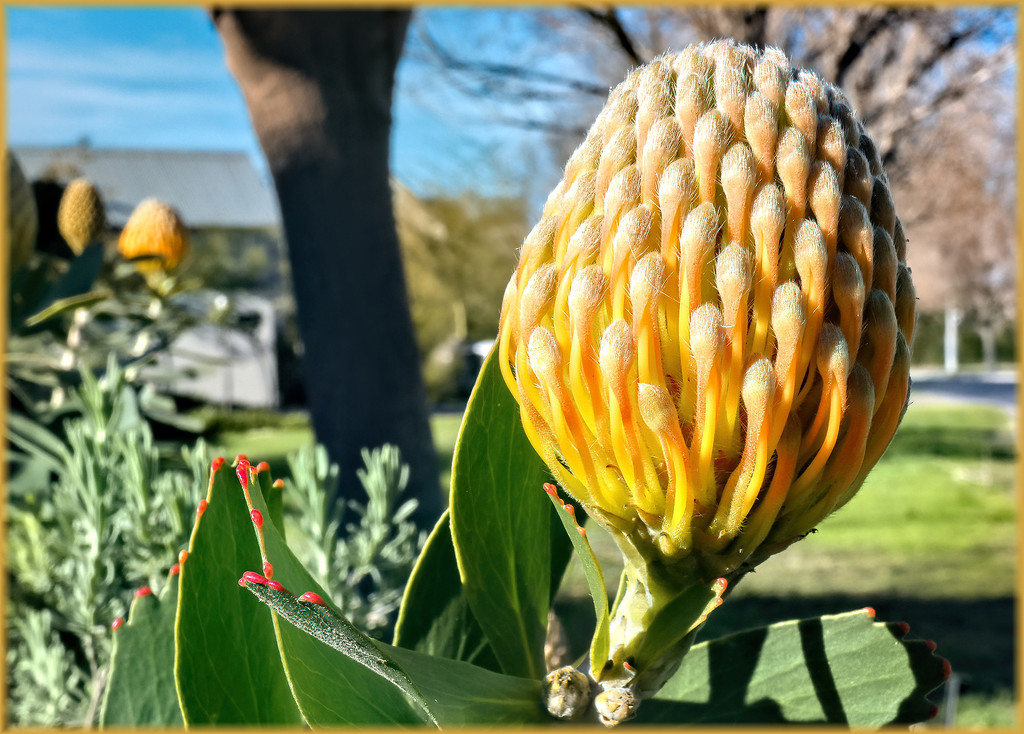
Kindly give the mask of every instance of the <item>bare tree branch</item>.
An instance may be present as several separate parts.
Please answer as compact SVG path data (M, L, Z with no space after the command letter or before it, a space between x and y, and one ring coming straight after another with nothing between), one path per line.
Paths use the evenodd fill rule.
M598 83L572 78L562 74L554 74L535 69L507 64L476 60L460 59L445 48L429 31L425 26L419 30L421 40L447 69L479 76L514 79L529 82L535 82L562 87L569 90L601 97L607 96L610 87Z
M648 62L637 50L637 45L623 25L616 9L612 7L602 11L590 8L583 8L582 12L590 19L611 32L621 50L629 59L633 65L639 66Z

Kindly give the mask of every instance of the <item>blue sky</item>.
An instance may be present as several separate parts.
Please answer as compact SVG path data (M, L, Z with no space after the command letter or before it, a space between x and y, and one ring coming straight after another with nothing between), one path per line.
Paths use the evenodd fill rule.
M8 42L8 138L12 145L70 145L86 138L95 147L142 147L184 149L245 150L263 171L265 165L240 91L226 67L220 40L208 15L201 8L161 8L6 7ZM395 174L417 192L427 194L481 187L496 177L476 175L478 162L505 170L506 180L489 193L507 192L508 179L523 176L523 167L535 165L521 154L527 137L504 129L500 134L479 125L456 125L442 111L445 104L417 97L418 77L414 61L402 60L395 102L392 161ZM451 16L456 24L467 20L457 14Z

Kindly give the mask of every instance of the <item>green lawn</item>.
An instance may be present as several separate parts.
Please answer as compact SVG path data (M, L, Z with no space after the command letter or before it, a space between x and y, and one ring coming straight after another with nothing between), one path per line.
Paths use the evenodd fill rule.
M1016 560L1015 440L1007 413L994 408L951 404L912 405L889 451L872 473L856 498L807 538L762 565L739 584L723 607L711 616L703 637L712 637L764 623L873 606L881 619L909 622L912 635L937 641L939 653L950 659L962 683L956 723L962 726L1003 726L1015 723L1013 655ZM226 454L242 453L270 462L276 473L285 473L284 455L313 439L308 427L290 426L284 430L260 429L220 435ZM558 608L570 623L575 652L587 646L593 614L580 571L570 567ZM443 482L449 481L452 454L461 418L456 412L433 415L432 428ZM595 529L590 534L612 588L620 565L613 543Z

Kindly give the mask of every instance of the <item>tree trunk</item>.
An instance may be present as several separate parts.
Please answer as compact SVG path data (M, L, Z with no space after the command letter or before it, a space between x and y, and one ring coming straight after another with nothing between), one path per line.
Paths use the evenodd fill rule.
M982 348L983 366L985 370L991 372L995 370L997 365L997 353L996 344L997 330L994 324L990 323L978 325L977 332L981 340Z
M360 448L396 443L411 468L409 493L420 501L416 519L423 528L434 524L443 504L394 220L389 175L389 145L393 82L410 14L399 10L339 11L256 11L214 10L213 17L226 48L227 62L244 94L255 129L273 175L282 212L304 349L304 376L316 436L341 468L343 497L361 496L355 470L361 466Z

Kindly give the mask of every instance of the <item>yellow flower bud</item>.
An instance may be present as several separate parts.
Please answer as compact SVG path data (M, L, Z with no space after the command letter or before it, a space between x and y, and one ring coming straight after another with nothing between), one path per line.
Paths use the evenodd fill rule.
M189 239L185 227L177 213L169 206L154 199L146 199L138 205L126 223L118 242L118 251L124 258L137 261L137 269L142 273L170 272L176 269L189 250Z
M81 254L87 246L96 241L106 224L104 207L98 192L93 184L85 178L79 178L70 182L63 192L58 209L57 218L58 231L75 254Z
M502 308L499 358L508 387L519 402L526 433L555 475L594 518L611 529L625 556L631 585L616 614L656 613L660 591L685 578L735 580L773 553L789 545L853 495L892 438L906 405L915 302L904 233L878 153L840 91L808 72L794 73L779 49L758 50L723 41L689 48L637 70L616 89L545 208L545 217L528 238ZM607 671L594 671L597 681L631 681L628 653L637 643L614 638ZM647 606L637 601L643 588L656 599Z

